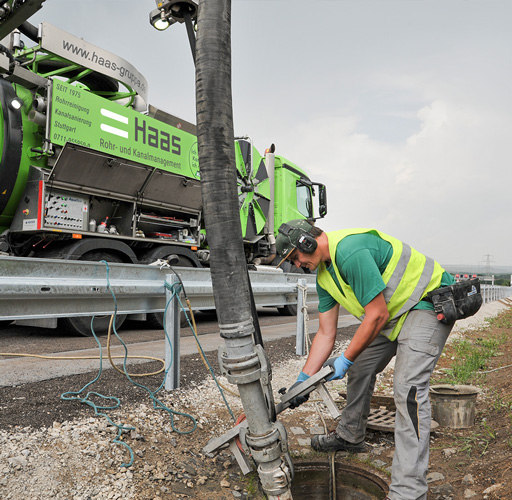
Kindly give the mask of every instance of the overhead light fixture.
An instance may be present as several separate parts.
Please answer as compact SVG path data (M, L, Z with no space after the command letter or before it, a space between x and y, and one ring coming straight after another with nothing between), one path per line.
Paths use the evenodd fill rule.
M172 23L167 18L164 10L157 9L150 11L150 24L155 28L160 31L167 29Z
M150 13L150 24L158 30L164 30L176 22L182 23L187 22L187 18L195 21L197 18L197 14L198 4L193 0L156 0L157 9L152 10Z
M150 12L150 22L152 26L161 31L166 29L171 25L177 22L181 23L185 23L187 30L188 36L193 58L195 62L195 30L193 24L197 19L198 4L193 0L156 0L157 8Z

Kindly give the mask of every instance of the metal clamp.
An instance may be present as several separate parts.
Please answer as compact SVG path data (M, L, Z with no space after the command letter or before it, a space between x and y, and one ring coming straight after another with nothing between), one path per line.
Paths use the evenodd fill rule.
M293 479L294 473L293 465L288 454L286 453L279 466L273 469L265 470L260 466L258 470L258 474L263 488L269 497L277 498L288 490L289 486Z
M218 358L221 374L227 378L230 383L235 384L251 383L260 378L262 386L269 386L272 376L272 374L267 356L262 346L258 345L254 345L254 351L247 355L239 358L227 358L226 346L220 346L218 350ZM253 367L255 369L248 373L246 372Z
M245 419L241 423L229 430L221 436L216 438L212 438L203 449L204 454L209 454L219 450L228 444L230 449L234 455L243 474L247 474L252 470L252 466L247 459L246 455L241 452L235 443L237 437L239 438L245 453L254 453L247 442L259 446L263 445L261 439L270 440L267 444L274 442L275 430L268 435L254 438L248 435L248 424ZM324 385L324 383L333 373L335 369L331 366L326 366L321 368L317 373L286 393L281 397L281 401L276 407L276 414L279 414L290 406L290 401L296 396L310 393L316 389L334 420L342 414ZM274 424L279 431L280 444L279 447L272 448L272 453L279 451L282 453L288 453L287 440L282 438L286 436L286 431L282 423L276 422Z
M270 461L279 457L282 453L286 453L288 451L287 440L287 433L284 425L280 422L275 422L271 431L265 435L261 436L255 436L248 434L248 430L247 427L240 427L239 437L242 447L245 452L254 456L260 454L264 455L264 460L258 460L258 462L265 461Z
M260 381L269 417L271 422L276 422L277 415L271 383L272 377L272 370L265 349L260 345L255 345L254 348L259 357L261 369L260 375Z
M220 346L218 352L218 360L221 374L227 378L228 382L235 385L242 384L247 384L260 379L261 375L261 366L260 357L257 351L238 358L228 358L225 346Z
M300 395L306 395L311 393L312 391L321 387L320 391L320 395L326 404L334 419L338 418L341 414L334 403L329 393L322 384L334 373L334 368L331 366L326 366L321 368L318 372L281 396L281 402L276 407L276 414L280 413L290 406L291 400Z

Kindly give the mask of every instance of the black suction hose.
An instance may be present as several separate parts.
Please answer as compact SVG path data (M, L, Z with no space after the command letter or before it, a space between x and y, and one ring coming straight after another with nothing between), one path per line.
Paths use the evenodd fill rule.
M18 28L21 33L36 43L40 42L39 41L38 36L38 28L27 21L23 22Z

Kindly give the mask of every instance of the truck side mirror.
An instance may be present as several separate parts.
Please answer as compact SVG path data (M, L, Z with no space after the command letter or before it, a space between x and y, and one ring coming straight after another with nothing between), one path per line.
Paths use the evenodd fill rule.
M326 216L327 212L327 197L325 185L318 183L319 196L318 201L319 199L319 217L322 218Z

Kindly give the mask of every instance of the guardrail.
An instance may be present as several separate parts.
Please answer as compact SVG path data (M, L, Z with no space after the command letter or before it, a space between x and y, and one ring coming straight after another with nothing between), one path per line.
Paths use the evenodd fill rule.
M114 306L111 292L107 287L108 283L115 296L119 314L133 314L164 311L166 303L165 296L165 278L174 272L168 267L114 263L108 264L93 262L11 257L0 257L0 320L44 319L62 317L112 314ZM306 279L308 302L315 303L317 299L315 276L296 273L287 273L272 268L265 270L249 271L256 307L278 307L297 304L297 283L299 279ZM209 269L187 268L174 268L182 281L187 295L194 310L215 309L212 286Z
M119 314L135 314L153 312L162 312L165 308L165 280L173 271L167 267L114 263L107 266L103 263L93 262L11 257L1 256L0 261L0 320L18 320L113 314L113 299L107 283L115 295ZM307 285L308 304L318 302L315 283L315 275L288 273L263 266L256 271L249 271L256 307L280 307L297 303L297 283L302 278ZM187 268L173 268L181 279L194 310L206 310L215 308L209 269ZM480 285L484 304L512 296L512 287L492 285Z
M481 285L481 292L484 305L486 303L491 302L512 296L512 287L501 286L495 285Z

